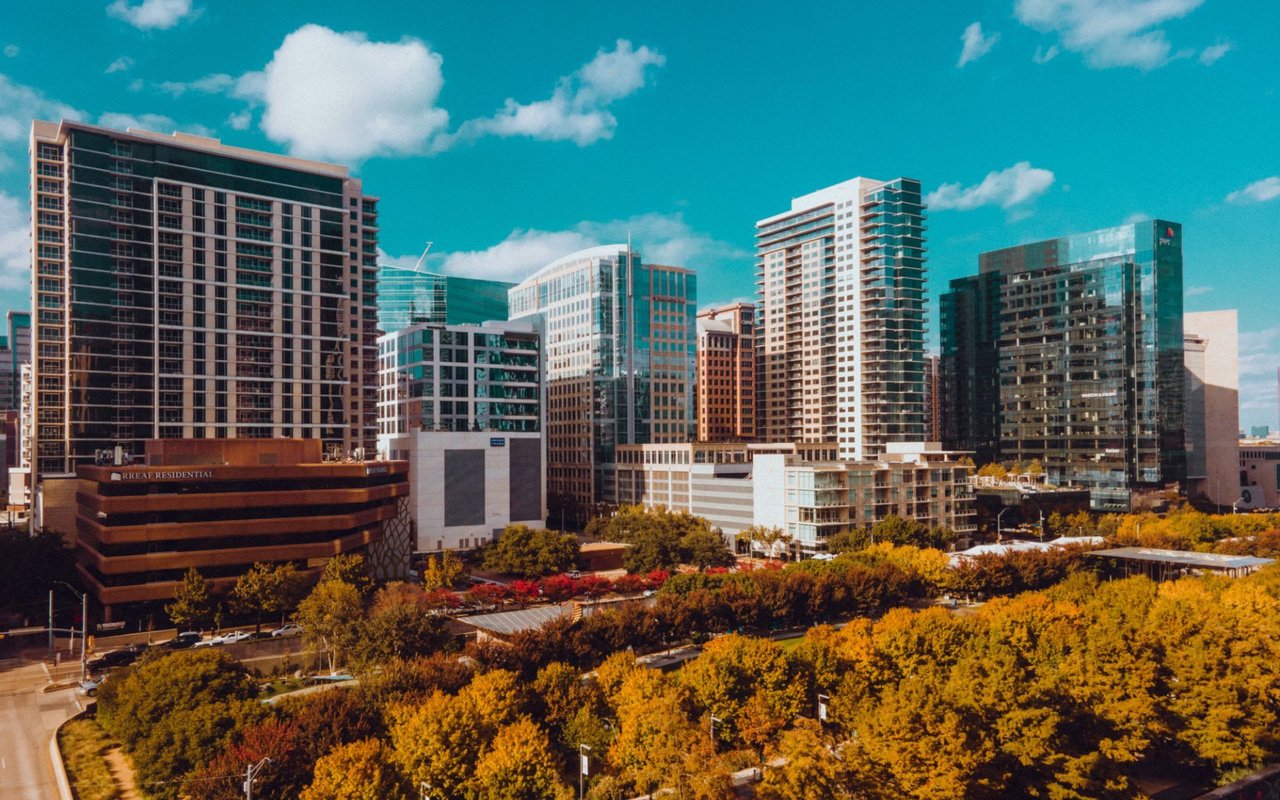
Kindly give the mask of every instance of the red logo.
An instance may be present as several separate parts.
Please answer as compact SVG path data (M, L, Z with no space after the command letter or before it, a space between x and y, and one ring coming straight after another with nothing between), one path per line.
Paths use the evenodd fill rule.
M1166 232L1165 234L1166 238L1172 238L1174 235L1174 231L1172 227L1166 227Z

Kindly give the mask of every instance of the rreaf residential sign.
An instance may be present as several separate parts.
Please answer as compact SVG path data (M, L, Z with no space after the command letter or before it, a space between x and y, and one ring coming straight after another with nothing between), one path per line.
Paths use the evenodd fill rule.
M175 470L177 471L135 472L110 472L110 481L178 480L190 480L211 479L215 476L212 470Z

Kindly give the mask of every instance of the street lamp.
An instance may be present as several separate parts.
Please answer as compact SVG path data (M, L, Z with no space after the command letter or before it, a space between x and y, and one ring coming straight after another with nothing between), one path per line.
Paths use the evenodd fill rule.
M590 746L581 742L578 747L580 759L579 771L579 800L584 800L584 777L589 774L589 754L591 750Z
M997 517L997 542L1002 541L1002 534L1001 521L1004 513L1005 513L1013 508L1010 506L1005 506L999 513Z
M1044 539L1044 515L1042 509L1034 498L1029 496L1024 496L1024 500L1031 502L1035 505L1039 514L1039 538L1042 543Z
M264 758L256 764L249 764L246 768L246 777L243 785L243 789L246 800L252 800L252 795L253 783L257 776L264 767L273 764L271 758Z
M713 714L709 715L710 725L710 734L713 750L716 744L715 740L716 726L718 724L723 725L723 720Z
M81 600L82 608L81 645L80 649L81 673L80 680L82 683L86 680L87 664L87 593L82 594L69 584L63 581L58 580L54 582L65 587L74 594ZM49 626L52 628L52 619Z

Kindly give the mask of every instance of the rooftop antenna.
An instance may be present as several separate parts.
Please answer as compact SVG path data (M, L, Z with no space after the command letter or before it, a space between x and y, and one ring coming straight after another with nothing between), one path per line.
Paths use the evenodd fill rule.
M433 241L428 241L422 254L416 263L413 271L419 271L427 255L434 243Z

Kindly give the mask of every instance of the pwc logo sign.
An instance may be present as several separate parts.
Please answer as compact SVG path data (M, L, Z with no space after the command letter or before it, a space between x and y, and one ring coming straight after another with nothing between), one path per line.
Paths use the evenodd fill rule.
M1158 238L1158 244L1162 246L1168 246L1173 244L1175 236L1175 229L1171 226L1165 226L1161 234Z

